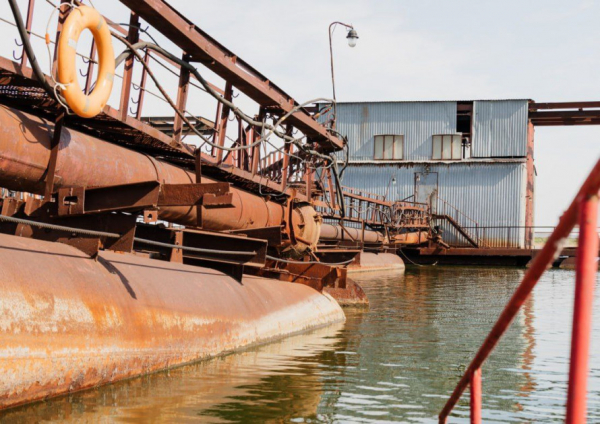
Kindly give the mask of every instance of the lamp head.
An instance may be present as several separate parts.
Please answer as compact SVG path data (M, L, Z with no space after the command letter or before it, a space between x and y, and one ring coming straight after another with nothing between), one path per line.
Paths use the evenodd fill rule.
M351 28L348 32L347 36L348 44L351 47L355 47L357 43L358 38L359 38L357 33L355 29L353 28Z

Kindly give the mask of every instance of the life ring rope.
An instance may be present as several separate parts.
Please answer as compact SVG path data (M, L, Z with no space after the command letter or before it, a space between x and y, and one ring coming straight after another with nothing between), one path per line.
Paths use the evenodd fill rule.
M115 68L115 61L112 43L112 37L105 20L97 10L91 7L83 5L77 6L72 3L61 3L73 9L65 21L57 43L58 59L57 65L59 77L55 79L51 72L52 78L55 83L54 88L57 99L67 110L71 109L76 115L87 118L92 118L100 113L108 101L113 87ZM81 33L86 29L92 32L98 55L98 76L93 91L88 94L84 94L78 81L76 69L77 45ZM46 40L50 59L49 37L47 28ZM58 88L64 97L64 103L58 93Z

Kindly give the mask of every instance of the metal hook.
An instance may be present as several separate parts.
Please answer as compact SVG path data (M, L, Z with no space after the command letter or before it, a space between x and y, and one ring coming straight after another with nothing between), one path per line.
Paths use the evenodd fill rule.
M88 67L88 72L87 70L84 74L81 69L78 70L81 76L85 78L86 77L87 77L89 73L89 69Z
M88 64L90 61L90 59L88 59L84 56L82 56L82 59L85 64Z
M236 98L239 97L239 91L236 96L232 90L232 98Z
M15 61L20 61L23 57L23 51L22 51L20 56L18 57L16 56L16 52L13 48L13 52L12 54Z
M21 52L21 56L17 57L15 48L14 50L13 48L13 52L12 54L15 61L19 61L23 58L24 52L24 48ZM22 47L23 45L22 43L18 43L20 42L15 38L14 40L16 44L18 47Z
M134 83L132 83L132 87L135 91L139 91L141 87L138 85Z
M130 102L134 104L138 105L135 111L132 108L132 106L129 106L129 110L130 112L133 116L137 116L139 109L139 104L140 102L138 98L137 102L133 97L130 97Z

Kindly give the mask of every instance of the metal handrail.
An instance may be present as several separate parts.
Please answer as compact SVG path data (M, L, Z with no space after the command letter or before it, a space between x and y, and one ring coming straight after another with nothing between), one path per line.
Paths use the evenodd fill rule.
M552 263L561 250L564 240L570 233L579 220L581 236L578 243L576 274L576 284L568 395L567 404L567 423L585 423L587 382L593 292L598 265L596 259L598 252L598 235L596 229L598 206L598 194L600 190L600 159L594 167L573 201L561 218L556 228L547 241L543 248L534 258L531 266L463 375L439 416L439 422L444 423L467 387L471 386L471 423L481 423L481 367L510 325L545 271Z
M479 227L479 223L465 214L457 208L446 201L438 197L437 200L441 201L444 205L444 207L447 206L454 210L468 220L475 224L476 224L477 227Z
M470 217L448 202L441 198L437 197L437 200L441 201L444 206L444 213L446 210L446 206L447 206L454 210L456 214L460 215L465 218L469 221L474 224L474 227L467 227L462 225L458 220L458 216L455 217L458 224L464 229L471 228L475 228L476 235L468 234L475 239L479 247L487 247L484 236L480 236L479 232L480 228L482 228L480 224L476 221ZM443 215L447 215L446 213Z

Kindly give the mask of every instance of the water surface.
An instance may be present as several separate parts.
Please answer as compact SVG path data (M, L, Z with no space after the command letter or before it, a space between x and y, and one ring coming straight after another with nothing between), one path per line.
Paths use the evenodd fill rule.
M207 422L214 423L241 422L253 423L308 422L437 422L436 417L479 346L523 275L525 270L505 268L425 267L407 270L406 274L364 274L355 278L365 289L371 301L370 310L347 309L347 322L239 353L12 410L0 416L1 422ZM570 271L552 270L547 272L515 322L483 369L483 417L485 422L563 422L569 355L574 273ZM595 299L594 335L592 346L589 409L589 422L600 422L600 295ZM467 393L449 422L468 422Z

